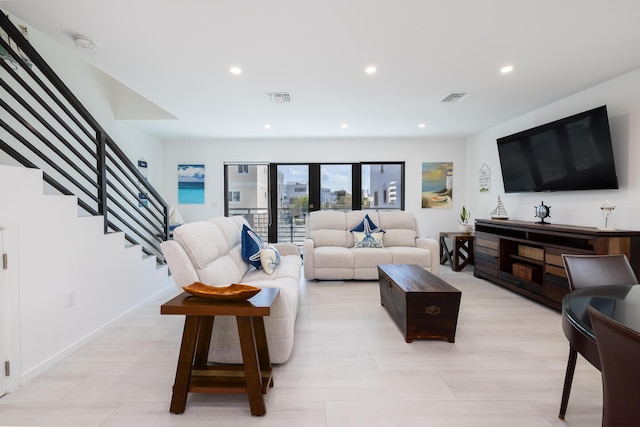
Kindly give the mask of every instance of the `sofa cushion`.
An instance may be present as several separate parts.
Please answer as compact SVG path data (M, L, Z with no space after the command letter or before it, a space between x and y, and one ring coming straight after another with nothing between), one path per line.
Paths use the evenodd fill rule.
M398 263L407 264L416 264L422 267L435 267L430 263L432 262L431 253L429 250L422 248L397 246L389 248L392 256L392 260L391 263L400 264Z
M245 224L243 226L241 234L242 256L244 260L256 268L262 268L260 257L260 253L263 246L263 242L259 235L252 230Z
M384 235L383 240L384 246L394 246L413 247L417 246L415 240L417 236L415 230L403 229L389 229Z
M283 278L299 279L302 262L300 255L287 255L285 256L281 256L281 262L279 266L273 274L269 275L262 269L251 269L243 276L243 283L248 284L253 284L257 282L265 282L269 283L274 281L278 281Z
M383 232L369 232L371 233L364 232L352 231L354 238L354 247L359 248L383 248L383 243L382 239L383 237Z
M307 236L313 240L316 247L332 246L347 247L348 242L345 215L343 212L333 211L318 211L312 213L307 219Z
M227 246L222 233L218 227L211 223L206 221L188 223L175 229L174 234L174 240L178 242L184 249L192 263L196 269L203 269L220 256L225 254L228 250Z
M392 263L392 252L386 248L353 248L352 250L354 254L354 269L370 267L377 267L378 264L388 264Z
M198 270L198 275L202 283L212 286L227 286L234 283L243 283L243 274L234 260L229 254L216 259L205 268Z
M415 239L419 237L416 220L413 214L403 211L380 212L379 217L380 225L384 228L386 232L383 238L383 242L385 246L397 246L416 247Z
M223 235L228 248L230 249L236 246L241 244L241 235L239 231L241 227L239 228L235 221L228 217L217 217L212 219L208 220L210 222L220 229Z
M310 231L324 229L341 230L346 231L346 221L344 212L336 211L317 211L310 214L307 221Z
M385 229L408 229L417 230L417 223L415 218L413 214L409 212L403 211L388 211L384 212L379 212L379 225Z
M320 247L315 249L314 254L314 268L353 268L353 251L345 247L334 246L336 247L327 246L325 247Z

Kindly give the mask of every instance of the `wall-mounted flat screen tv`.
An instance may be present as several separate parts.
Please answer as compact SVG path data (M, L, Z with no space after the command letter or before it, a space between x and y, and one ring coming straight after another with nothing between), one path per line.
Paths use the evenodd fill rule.
M505 193L566 191L577 190L618 189L618 182L615 167L606 105L498 139L497 142Z

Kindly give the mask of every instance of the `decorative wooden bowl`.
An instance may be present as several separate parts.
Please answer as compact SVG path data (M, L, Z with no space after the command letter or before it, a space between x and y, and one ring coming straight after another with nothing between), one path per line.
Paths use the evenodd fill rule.
M207 285L200 282L195 282L190 285L182 287L184 291L194 296L211 300L226 301L244 301L254 296L260 292L261 288L243 284L233 284L223 287L216 287Z

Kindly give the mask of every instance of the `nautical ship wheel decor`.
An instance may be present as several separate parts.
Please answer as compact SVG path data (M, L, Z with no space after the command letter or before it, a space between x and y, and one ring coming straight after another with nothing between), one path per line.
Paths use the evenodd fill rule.
M545 218L550 217L550 206L545 205L543 201L542 201L540 205L535 206L535 217L537 217L541 219L541 220L536 223L540 224L550 224L547 222L545 222Z

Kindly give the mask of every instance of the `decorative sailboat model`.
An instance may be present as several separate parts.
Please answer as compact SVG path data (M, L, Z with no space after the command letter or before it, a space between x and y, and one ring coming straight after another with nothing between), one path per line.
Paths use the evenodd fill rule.
M498 197L498 204L496 208L492 211L490 213L490 217L493 219L508 219L509 217L507 212L503 205L502 201L501 200L499 195Z
M185 223L185 222L179 210L178 209L177 204L174 202L171 206L169 212L169 224L170 232L171 232L176 228L181 225Z

